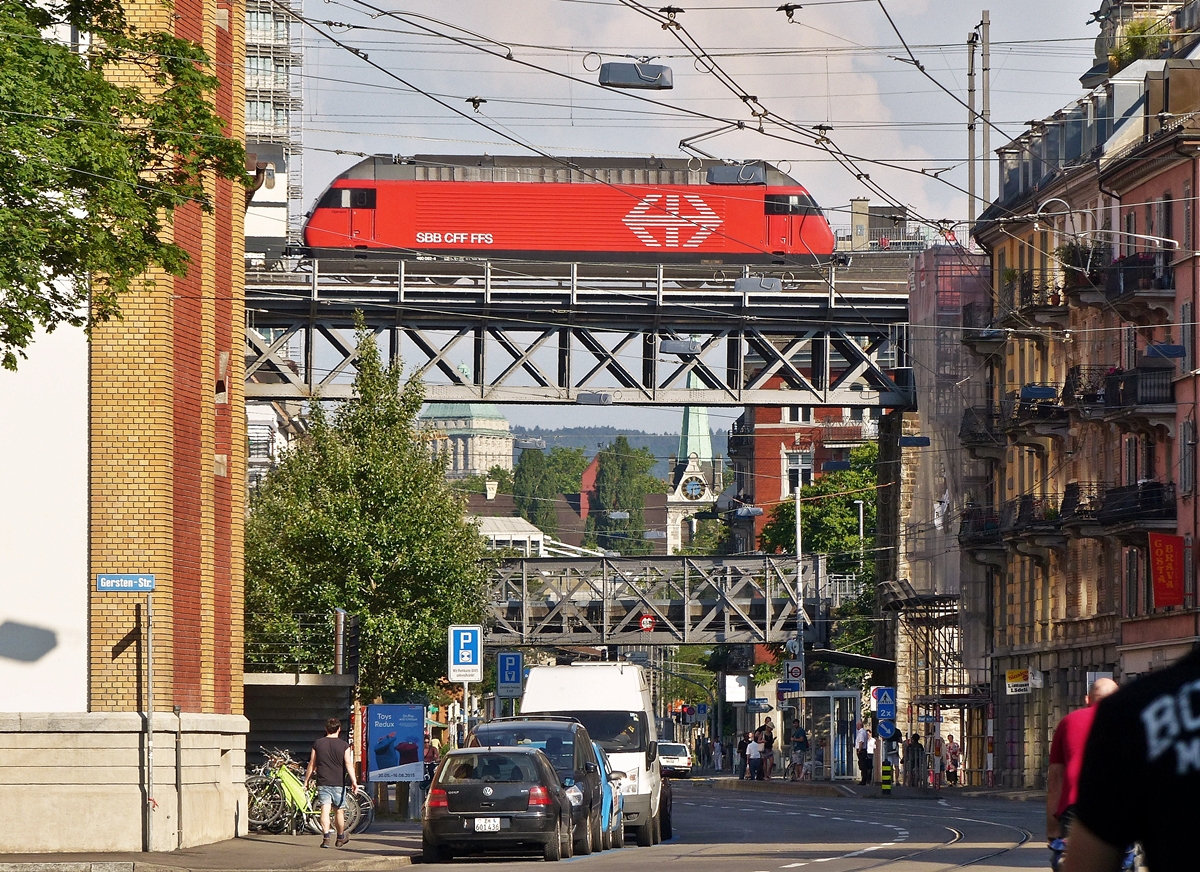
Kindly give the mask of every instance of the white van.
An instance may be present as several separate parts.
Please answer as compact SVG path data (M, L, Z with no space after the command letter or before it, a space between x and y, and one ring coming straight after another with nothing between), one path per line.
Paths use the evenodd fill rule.
M535 667L530 670L521 704L521 715L550 714L577 718L607 753L613 769L626 773L621 788L624 799L624 817L628 825L636 830L637 843L644 847L671 836L671 814L669 792L664 802L658 755L655 719L648 685L641 667L627 662L591 662L549 667Z

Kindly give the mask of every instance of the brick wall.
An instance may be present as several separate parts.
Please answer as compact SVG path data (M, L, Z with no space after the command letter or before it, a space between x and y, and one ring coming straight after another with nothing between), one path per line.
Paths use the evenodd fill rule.
M96 328L90 348L90 572L154 572L154 703L159 711L178 705L188 712L241 714L241 694L245 438L242 337L244 317L243 239L244 192L232 183L209 178L207 186L215 208L207 214L191 203L177 211L172 229L175 241L190 253L188 276L176 280L157 272L122 300L123 319ZM144 596L92 592L89 611L89 706L92 711L124 711L144 708ZM229 134L241 138L244 127L244 7L207 0L176 0L172 9L156 2L126 3L128 19L139 28L173 28L176 34L201 43L213 59L221 86L215 100ZM116 73L129 81L133 71Z

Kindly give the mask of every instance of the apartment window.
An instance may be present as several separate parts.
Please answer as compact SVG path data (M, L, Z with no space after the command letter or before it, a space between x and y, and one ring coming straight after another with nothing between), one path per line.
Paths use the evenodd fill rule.
M1136 484L1138 479L1138 443L1136 437L1127 437L1125 440L1125 485L1131 485Z
M1196 367L1194 351L1195 327L1193 321L1194 305L1190 302L1185 302L1180 305L1180 337L1184 352L1180 367L1180 375L1190 374Z
M1179 489L1181 493L1193 493L1195 478L1196 424L1194 420L1183 421L1180 430L1179 459Z
M793 493L797 487L807 486L812 483L812 473L813 455L811 451L790 452L786 455L788 487L784 497Z
M1137 335L1136 328L1127 325L1124 330L1125 346L1125 360L1124 365L1126 369L1132 369L1136 367L1137 363Z
M807 423L812 421L812 408L805 406L789 406L784 408L783 422L788 423Z
M1145 207L1145 213L1144 236L1154 236L1158 235L1158 224L1155 220L1155 213L1161 211L1161 203L1147 203ZM1149 250L1155 246L1149 238L1145 242L1144 249Z
M1131 548L1126 551L1126 617L1133 617L1138 615L1140 580L1140 560L1139 549Z
M1174 201L1170 191L1164 193L1161 203L1161 212L1160 219L1157 223L1161 236L1167 239L1175 239L1173 214L1174 210Z
M1183 207L1183 250L1190 255L1194 249L1192 190L1190 180L1184 180L1183 187L1182 203Z
M1125 214L1125 231L1123 237L1123 251L1125 255L1132 255L1137 251L1136 226L1136 214L1131 210Z

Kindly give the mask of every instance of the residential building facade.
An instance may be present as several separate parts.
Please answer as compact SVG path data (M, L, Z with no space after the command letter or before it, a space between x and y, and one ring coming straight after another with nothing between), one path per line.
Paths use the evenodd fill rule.
M1191 548L1195 530L1194 219L1198 140L1191 114L1200 111L1200 70L1192 59L1195 4L1173 4L1175 35L1163 40L1165 57L1131 60L1113 55L1106 76L1094 68L1083 81L1096 83L1082 98L1000 149L1000 198L982 214L975 237L991 256L991 300L965 317L961 340L980 361L985 396L962 411L961 446L990 470L985 480L956 505L961 551L985 573L964 581L964 598L985 596L987 629L979 655L989 664L996 784L1041 787L1054 726L1066 713L1083 705L1089 682L1101 673L1123 681L1170 663L1198 640ZM1165 533L1182 551L1178 573L1151 555L1151 544ZM1110 4L1116 34L1132 18Z

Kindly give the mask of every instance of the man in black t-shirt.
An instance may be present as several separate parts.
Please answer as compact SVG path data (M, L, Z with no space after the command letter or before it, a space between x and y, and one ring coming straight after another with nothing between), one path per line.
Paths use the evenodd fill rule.
M325 723L326 735L314 743L304 781L306 789L315 774L317 786L317 801L321 808L320 819L323 836L321 848L329 848L333 844L334 833L330 828L330 807L336 809L336 847L343 847L349 840L345 830L345 805L347 797L347 780L350 793L357 791L357 781L354 769L353 757L350 745L340 738L341 724L338 718L330 718Z
M1195 826L1200 805L1200 648L1173 666L1132 683L1099 704L1086 747L1073 826L1066 856L1065 872L1115 872L1120 868L1126 846L1138 841L1143 845L1147 866L1152 872L1196 868Z

